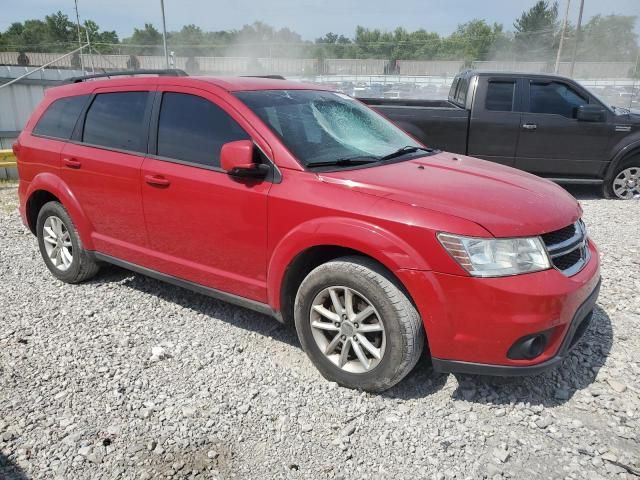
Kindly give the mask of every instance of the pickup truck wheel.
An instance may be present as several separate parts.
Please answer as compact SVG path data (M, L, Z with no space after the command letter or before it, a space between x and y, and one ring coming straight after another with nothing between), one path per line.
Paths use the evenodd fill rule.
M614 198L626 200L640 197L640 158L635 157L621 164L612 178L605 184L604 191L605 198Z
M416 309L396 282L380 265L364 257L351 256L337 259L319 266L310 273L301 284L295 300L295 325L302 347L324 377L346 387L375 392L383 391L393 386L408 374L419 360L425 344L425 336L421 321Z
M36 225L39 248L46 265L55 277L67 283L79 283L92 277L99 271L99 266L87 251L83 249L77 232L66 210L59 202L52 201L45 204L39 212Z

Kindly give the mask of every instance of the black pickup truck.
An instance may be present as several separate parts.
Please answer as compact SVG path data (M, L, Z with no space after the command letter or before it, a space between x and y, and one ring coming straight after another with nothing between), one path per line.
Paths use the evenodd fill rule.
M597 97L572 79L548 74L513 73L466 70L455 77L447 100L359 99L384 115L424 144L444 150L485 159L511 166L563 183L576 183L602 185L605 197L627 199L640 197L640 114L624 109L607 106Z

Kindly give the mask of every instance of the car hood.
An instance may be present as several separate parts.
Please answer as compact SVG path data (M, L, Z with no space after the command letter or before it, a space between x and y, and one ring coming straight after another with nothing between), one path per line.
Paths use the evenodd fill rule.
M549 181L516 169L490 162L456 154L441 152L430 156L372 167L324 173L319 174L322 181L352 189L356 191L463 218L481 225L496 237L537 235L562 228L576 221L581 216L581 209L577 201L561 187Z

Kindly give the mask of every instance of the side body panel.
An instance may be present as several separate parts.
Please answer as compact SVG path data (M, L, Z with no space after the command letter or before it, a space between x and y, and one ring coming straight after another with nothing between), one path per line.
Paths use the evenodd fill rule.
M82 116L72 139L63 149L60 174L62 179L74 193L93 227L92 238L95 249L112 256L135 262L139 259L138 251L148 246L147 235L144 223L140 185L140 169L146 153L140 152L123 151L82 143L83 118ZM155 85L145 86L125 86L107 89L97 88L94 94L139 91L154 91Z
M380 113L425 145L454 153L466 154L467 145L467 131L469 119L469 111L456 107L443 108L439 107L426 107L415 105L406 106L390 104L371 107Z
M614 131L612 120L613 114L607 113L606 121L596 122L587 122L557 114L530 112L530 95L531 85L536 79L525 79L522 121L523 130L521 132L516 155L516 167L542 176L553 177L567 177L588 178L598 177L603 168L611 159L610 144ZM590 103L600 104L589 92L575 83L560 79L553 81L563 84L587 98Z
M468 155L510 166L515 164L516 151L520 134L521 114L522 82L507 76L495 75L490 77L486 76L476 77L477 84L473 101L470 118L468 136ZM512 111L497 111L487 109L487 93L490 82L513 82L515 88Z
M154 155L153 133L151 137L150 155L143 163L141 184L144 212L149 237L150 249L144 265L164 273L261 302L266 302L267 195L272 185L268 180L242 180L233 178L220 168L195 165ZM166 91L194 95L210 101L223 109L266 151L271 152L258 133L221 97L205 90L176 86L160 86L159 93ZM154 184L149 179L160 178L167 182L165 186ZM160 94L156 102L159 109Z

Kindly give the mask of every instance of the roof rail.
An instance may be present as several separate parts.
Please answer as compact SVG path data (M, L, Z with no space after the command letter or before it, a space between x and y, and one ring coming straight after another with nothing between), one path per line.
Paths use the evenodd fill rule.
M106 72L99 74L94 74L77 77L68 78L69 83L79 83L88 80L98 78L110 78L116 76L152 75L154 74L160 76L189 76L186 72L180 69L145 69L141 70L130 70L110 72Z
M275 74L271 74L269 75L245 75L242 77L251 78L264 78L269 79L286 80L285 76Z

